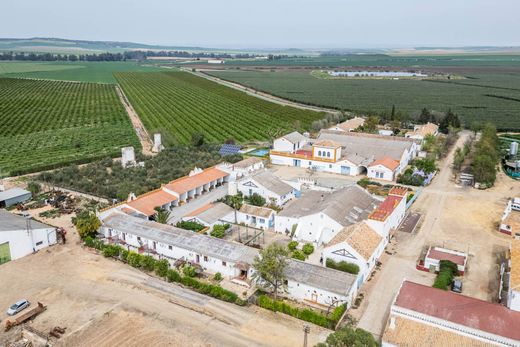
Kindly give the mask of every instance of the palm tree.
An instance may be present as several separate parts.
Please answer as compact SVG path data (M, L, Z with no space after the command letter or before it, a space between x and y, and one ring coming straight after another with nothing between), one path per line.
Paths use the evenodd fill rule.
M170 211L168 211L159 207L156 207L155 210L157 211L155 217L155 221L158 223L163 224L167 224L168 220L170 216Z

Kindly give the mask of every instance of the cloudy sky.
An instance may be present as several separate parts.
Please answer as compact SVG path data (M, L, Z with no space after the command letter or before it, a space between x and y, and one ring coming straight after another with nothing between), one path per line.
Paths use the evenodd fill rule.
M154 44L217 47L256 48L362 48L440 46L520 46L520 0L264 0L258 1L236 0L87 0L0 0L0 37L54 37L74 39L126 41Z

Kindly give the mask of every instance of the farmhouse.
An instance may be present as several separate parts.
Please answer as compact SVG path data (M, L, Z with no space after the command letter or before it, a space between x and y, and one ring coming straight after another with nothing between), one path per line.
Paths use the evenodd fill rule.
M405 137L418 140L423 141L425 137L429 135L436 136L438 135L438 131L439 127L436 124L428 122L427 124L419 125L415 126L413 131L410 131L405 134Z
M113 240L131 250L149 254L155 257L168 259L172 265L179 259L201 266L204 270L210 273L215 273L219 272L226 277L247 280L251 274L250 265L257 254L257 250L237 243L231 242L167 225L141 219L119 213L114 213L105 219L101 231L106 238Z
M228 165L230 167L221 167L222 170L230 173L233 177L233 179L238 179L247 176L264 168L264 163L260 158L254 157L249 157L251 158L244 159L236 163Z
M298 133L292 133L276 140L270 154L271 162L276 165L281 165L308 168L313 170L354 176L366 173L369 177L390 181L395 180L398 174L404 171L410 160L416 156L419 148L418 143L414 140L401 137L391 137L379 135L340 131L322 130L317 140L309 139Z
M495 345L520 346L520 312L513 311L502 305L489 302L407 281L404 281L391 307L388 321L382 339L382 346L484 346Z
M388 241L394 232L404 219L406 212L406 203L407 189L399 186L395 186L390 189L386 198L374 211L370 213L367 219L367 224L373 228L377 233Z
M0 208L4 208L8 207L22 203L31 199L32 195L29 191L16 187L4 191L0 191Z
M337 262L343 261L356 264L360 270L358 274L358 289L368 277L385 248L386 244L385 239L372 229L364 220L346 227L341 230L325 247L322 254L324 260L331 259Z
M508 281L507 285L508 289L507 302L507 307L513 310L520 312L520 239L515 239L512 240L510 248L509 271Z
M221 225L229 223L234 222L234 210L227 205L221 202L217 202L208 204L192 212L188 215L183 217L182 220L187 221L191 221L196 222L205 226L211 228L215 225L219 224Z
M26 217L10 213L6 211L0 210L0 264L23 257L27 255L54 244L57 242L56 228L46 225L31 219L29 216Z
M355 117L353 118L348 120L344 122L338 124L330 128L329 130L340 131L350 132L355 130L364 125L365 121L365 119L361 117Z
M356 290L355 286L356 276L348 273L310 264L305 262L289 258L285 274L287 281L287 292L289 297L309 304L321 306L325 308L337 306L345 303L347 308L351 305Z
M237 223L242 224L256 228L265 230L274 228L275 219L276 211L266 207L260 207L247 204L243 204L239 211L237 215Z
M170 210L175 207L186 203L230 181L230 174L214 166L203 170L196 168L188 175L172 181L158 189L136 197L132 193L127 201L101 211L98 218L102 219L116 210L122 211L129 215L151 220L156 213L156 208Z
M249 197L256 193L264 198L267 202L271 202L278 206L282 206L297 195L298 195L300 191L272 174L270 171L265 170L247 177L246 177L236 183L236 187L237 191L242 193L245 196Z
M467 262L467 254L460 252L444 248L438 247L429 247L429 248L425 256L423 264L418 264L417 268L420 270L432 272L436 272L440 271L440 260L448 260L456 264L460 275L464 274Z
M304 242L311 242L317 245L327 243L343 228L365 219L376 207L381 202L356 184L348 187L331 192L315 191L309 191L286 206L283 211L278 214L275 221L275 231L293 235L294 239Z
M500 225L499 230L501 232L510 235L520 234L520 198L512 198L508 203L504 211Z

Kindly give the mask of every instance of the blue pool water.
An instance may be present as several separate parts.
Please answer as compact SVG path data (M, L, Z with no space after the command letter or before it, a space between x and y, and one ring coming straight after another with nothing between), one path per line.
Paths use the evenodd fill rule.
M269 149L263 148L265 149L259 149L246 153L249 155L260 157L264 157L265 156L269 153Z

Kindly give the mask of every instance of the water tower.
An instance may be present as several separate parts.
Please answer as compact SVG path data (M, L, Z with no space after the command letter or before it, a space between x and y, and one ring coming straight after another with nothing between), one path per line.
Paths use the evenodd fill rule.
M157 153L161 152L164 148L163 144L162 146L162 141L161 134L159 133L155 133L154 136L154 144L152 150L152 152Z

